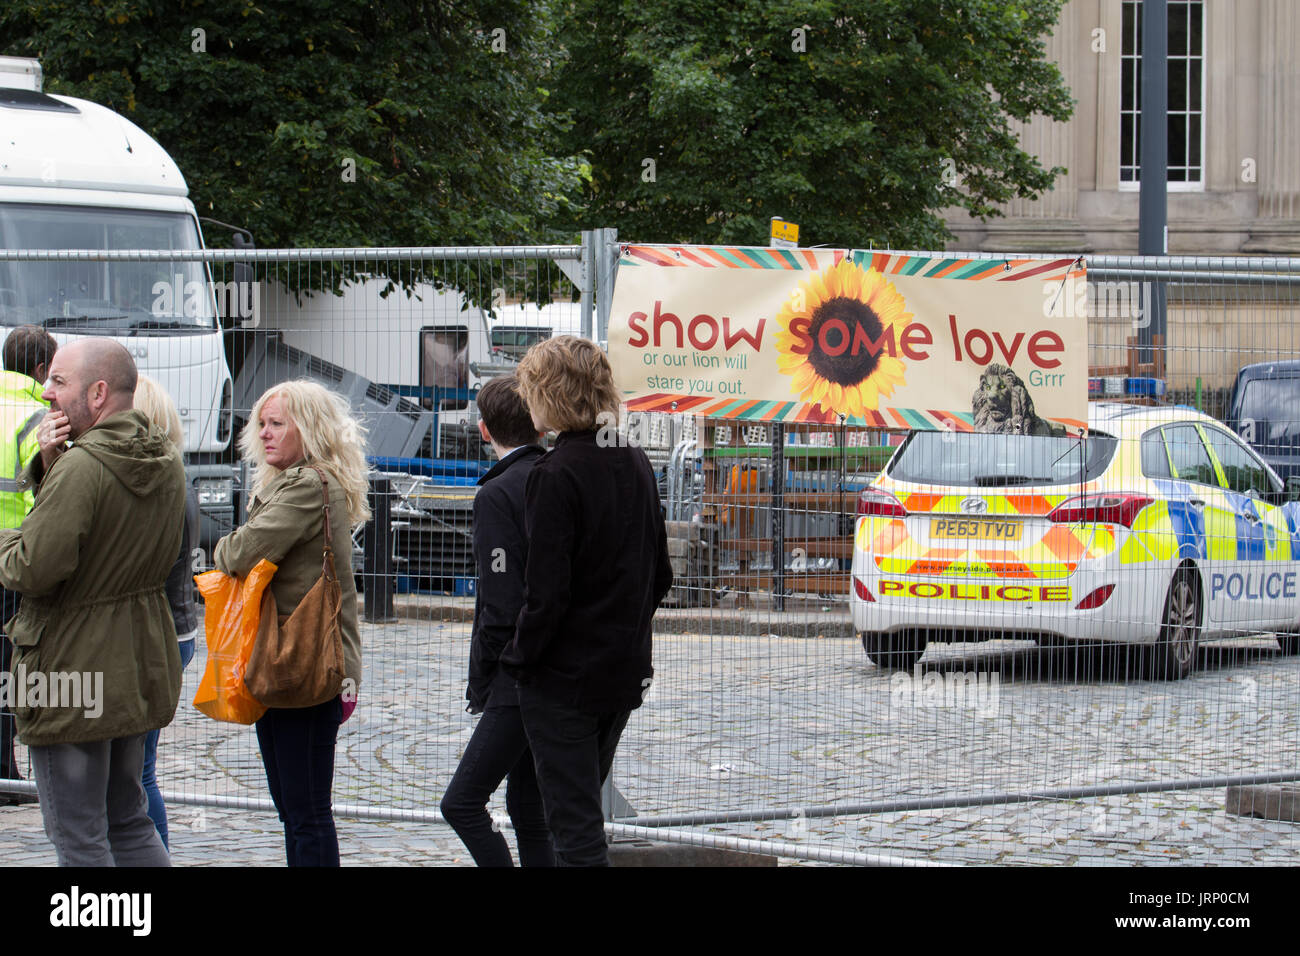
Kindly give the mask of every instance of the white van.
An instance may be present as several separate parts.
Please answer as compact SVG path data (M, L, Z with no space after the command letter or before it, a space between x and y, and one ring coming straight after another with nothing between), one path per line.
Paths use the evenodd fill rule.
M41 68L36 60L0 56L0 250L201 250L202 240L197 215L179 168L157 142L122 116L93 102L41 92ZM71 257L67 259L0 259L0 338L12 327L27 324L45 326L62 345L78 336L115 337L131 352L140 370L159 381L175 401L182 419L188 476L198 487L204 514L204 540L225 531L232 521L233 473L227 455L231 440L232 386L208 271L203 262L160 259L152 261L108 261Z

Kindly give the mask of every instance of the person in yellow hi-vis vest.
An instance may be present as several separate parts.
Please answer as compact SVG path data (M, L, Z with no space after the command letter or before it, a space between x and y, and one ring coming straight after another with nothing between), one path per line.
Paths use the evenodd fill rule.
M19 490L18 481L23 469L38 452L37 426L49 411L41 397L50 364L58 346L48 331L31 325L16 328L6 337L2 350L4 371L0 373L0 529L18 528L34 504L34 492ZM6 700L0 699L0 779L22 779L14 756L15 720ZM0 630L6 630L8 621L17 613L20 595L0 587ZM0 633L0 672L10 672L13 649L8 637ZM36 802L35 794L6 793L0 790L0 805Z

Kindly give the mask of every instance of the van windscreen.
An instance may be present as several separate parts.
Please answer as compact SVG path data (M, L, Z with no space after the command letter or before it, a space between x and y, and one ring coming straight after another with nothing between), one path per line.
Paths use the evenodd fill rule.
M145 259L134 260L74 259L32 259L0 261L0 326L30 325L111 335L148 330L186 332L216 329L214 288L202 261ZM201 249L196 221L186 213L67 205L1 203L0 208L0 250L196 250Z
M1262 450L1271 447L1293 447L1300 444L1300 377L1252 379L1245 383L1239 408L1235 415L1238 431L1247 442Z

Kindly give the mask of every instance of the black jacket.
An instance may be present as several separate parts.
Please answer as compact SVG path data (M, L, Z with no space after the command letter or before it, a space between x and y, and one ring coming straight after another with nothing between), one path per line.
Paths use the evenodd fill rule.
M195 604L193 576L195 572L192 549L197 546L199 535L200 512L194 484L187 484L182 540L180 553L167 578L166 591L176 631L179 637L194 631L198 628L198 618Z
M534 463L544 455L543 449L531 445L517 448L496 464L478 481L479 489L473 502L473 552L478 578L471 642L467 696L470 713L481 713L491 695L495 704L517 704L514 681L498 669L498 657L514 635L515 623L524 600L524 571L527 553L524 510L526 481Z
M537 462L527 480L527 532L529 541L524 606L518 618L514 639L500 658L506 670L558 701L588 712L607 713L637 708L651 679L651 624L654 611L673 583L665 530L654 473L644 453L636 447L599 447L595 431L561 433L554 448Z

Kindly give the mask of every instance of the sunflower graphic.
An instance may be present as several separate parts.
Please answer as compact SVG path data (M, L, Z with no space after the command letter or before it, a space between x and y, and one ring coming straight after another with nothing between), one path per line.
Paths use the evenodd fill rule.
M859 416L878 407L881 395L892 396L895 385L904 385L905 364L889 353L888 342L895 341L913 315L905 310L904 298L879 271L859 267L846 258L801 283L776 316L781 329L776 336L778 370L793 377L791 392L829 412Z

